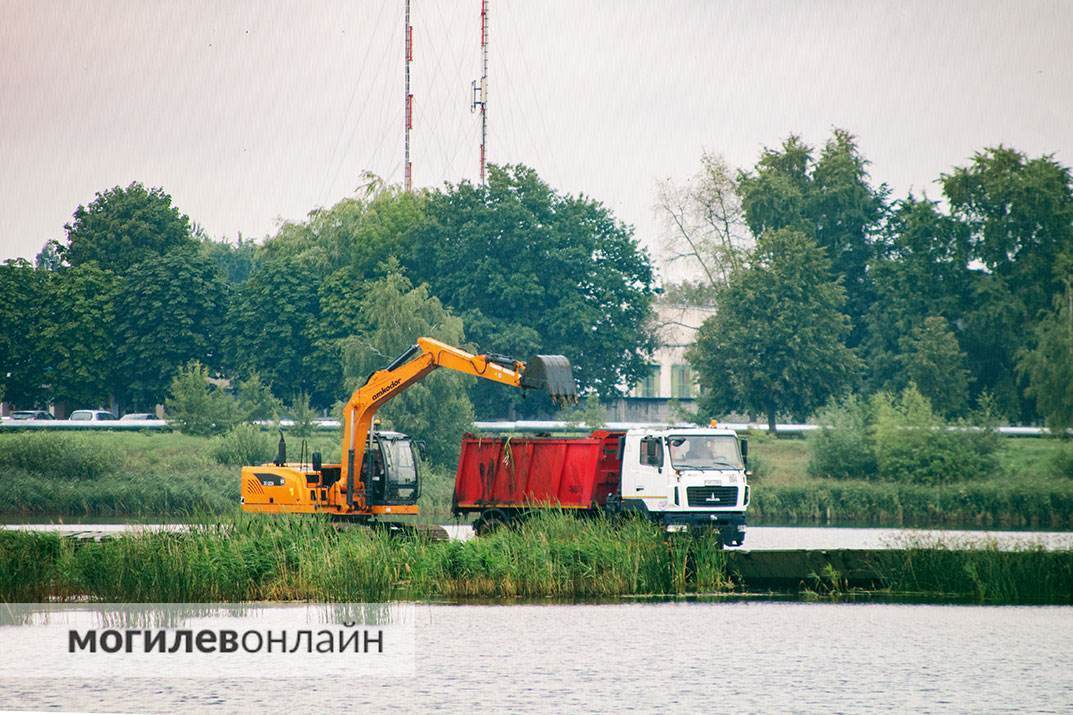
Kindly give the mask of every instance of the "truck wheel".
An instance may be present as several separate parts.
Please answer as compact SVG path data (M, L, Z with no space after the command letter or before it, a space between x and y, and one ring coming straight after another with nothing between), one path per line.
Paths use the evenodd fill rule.
M491 510L482 513L474 523L474 533L478 536L482 536L490 533L506 524L507 520L503 514L497 510Z
M720 530L720 541L724 547L738 547L742 545L744 541L744 533L740 532L736 529L726 529Z

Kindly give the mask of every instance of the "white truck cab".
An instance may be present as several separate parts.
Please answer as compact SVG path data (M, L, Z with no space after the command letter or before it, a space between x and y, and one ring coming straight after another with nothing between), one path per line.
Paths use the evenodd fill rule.
M621 475L620 508L624 511L641 511L649 518L669 528L718 528L725 545L742 545L745 534L745 513L750 498L747 467L748 445L734 430L715 428L670 428L666 429L630 429L623 439Z

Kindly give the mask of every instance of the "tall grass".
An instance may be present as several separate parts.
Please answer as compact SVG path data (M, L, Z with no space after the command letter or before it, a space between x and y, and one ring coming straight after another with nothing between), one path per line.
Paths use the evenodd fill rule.
M893 526L939 526L1073 529L1073 483L1022 478L940 486L911 485L860 481L817 481L786 485L753 485L749 519L754 523L827 524L848 523Z
M928 544L909 548L876 553L874 567L882 575L886 587L895 592L991 603L1042 604L1073 604L1073 551L1047 551L1039 546L1019 551L1003 551L993 545L989 548L953 549L937 544Z
M86 598L117 602L192 602L272 600L377 601L412 598L485 599L535 598L596 599L627 595L677 595L701 593L730 593L750 584L732 581L739 553L725 553L711 536L666 535L643 521L580 520L560 513L548 513L509 530L465 542L432 542L419 538L400 538L364 529L342 528L314 518L238 518L219 525L207 524L183 533L145 532L97 542L80 542L47 533L0 532L0 600L9 601ZM920 545L897 550L869 552L867 567L880 578L880 595L906 595L928 600L968 600L991 603L1073 603L1073 551L965 549ZM831 597L847 591L839 574L830 568L813 582L786 586L804 596L817 584L827 584Z
M657 528L635 519L613 524L604 520L582 520L553 512L528 521L516 530L506 530L466 542L430 542L419 538L402 539L371 530L342 528L316 518L237 518L221 525L208 525L183 533L138 533L98 542L76 543L53 535L0 531L0 596L7 601L84 596L106 601L183 602L255 600L378 600L394 598L498 598L521 597L589 598L633 594L677 594L730 589L723 552L712 537L664 538Z
M29 432L4 435L0 442L0 469L16 469L34 473L47 478L78 479L94 479L117 470L119 466L116 453L108 449L106 444L89 436L64 433Z

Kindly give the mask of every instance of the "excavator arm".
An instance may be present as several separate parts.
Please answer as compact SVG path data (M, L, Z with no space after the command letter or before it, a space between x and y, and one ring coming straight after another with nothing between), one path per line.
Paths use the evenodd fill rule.
M438 368L444 368L518 388L545 390L556 403L572 403L578 400L570 363L565 357L557 355L537 355L524 362L502 356L486 354L475 355L430 338L420 337L415 344L385 368L372 373L364 384L353 392L343 411L342 479L346 487L346 501L349 508L355 508L358 489L365 484L357 473L372 439L373 418L379 407Z

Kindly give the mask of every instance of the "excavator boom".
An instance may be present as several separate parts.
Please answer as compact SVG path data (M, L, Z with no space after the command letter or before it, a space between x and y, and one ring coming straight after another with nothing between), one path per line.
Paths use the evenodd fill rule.
M385 368L370 375L365 384L355 390L344 409L343 453L345 462L343 470L347 504L354 508L357 482L356 465L363 464L364 449L372 428L373 418L379 407L437 368L444 368L518 388L545 390L557 404L578 401L570 362L562 355L537 355L524 362L502 356L483 354L475 355L428 337L420 337L416 343Z

